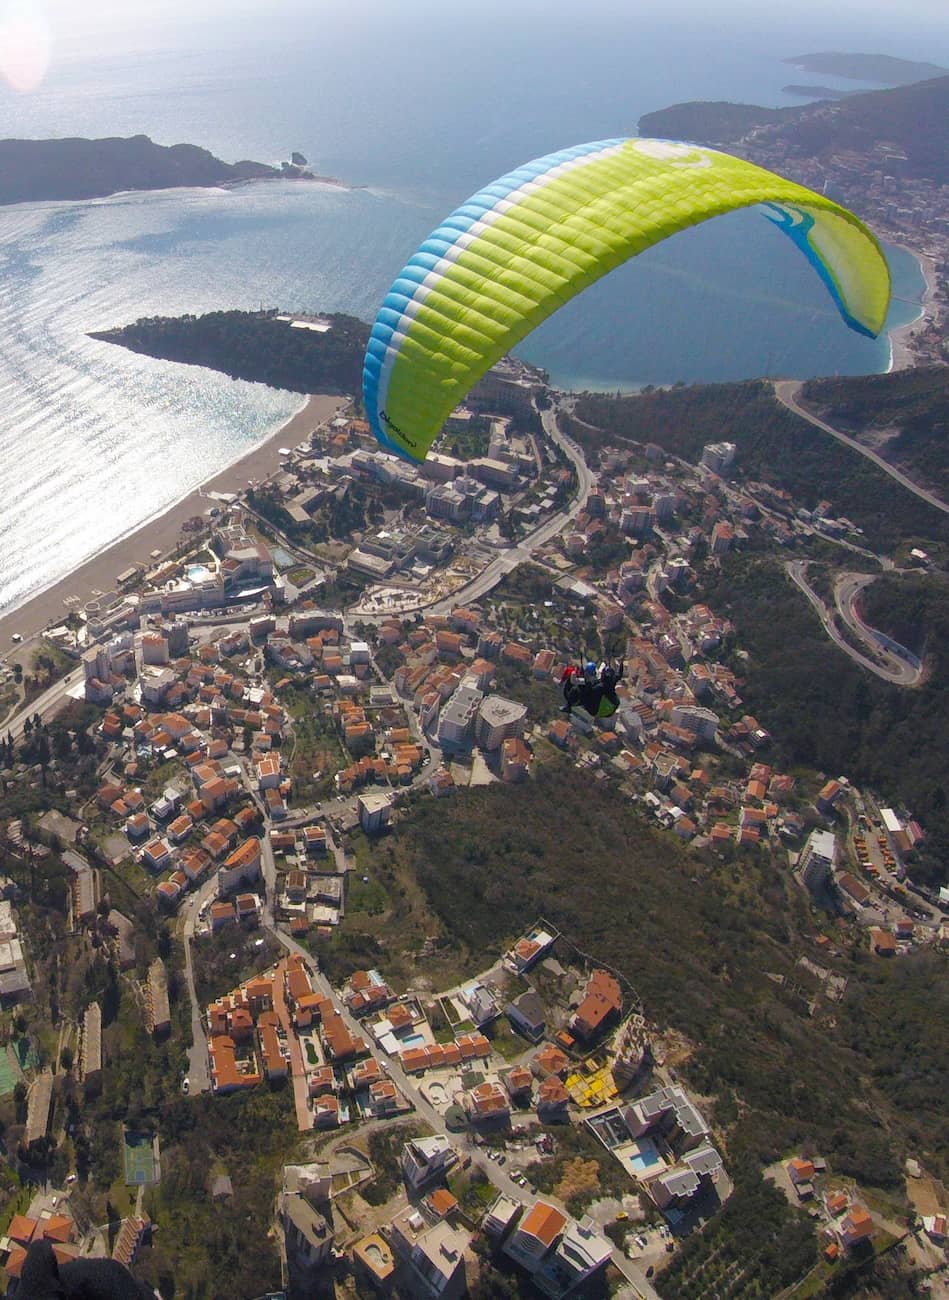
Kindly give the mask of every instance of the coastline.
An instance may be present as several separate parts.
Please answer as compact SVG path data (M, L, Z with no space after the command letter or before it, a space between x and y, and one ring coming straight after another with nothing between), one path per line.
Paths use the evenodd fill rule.
M163 511L144 521L138 528L118 540L12 610L0 615L0 654L9 652L9 640L17 633L25 642L66 617L78 604L66 598L77 598L80 606L94 597L94 592L114 590L117 575L133 563L154 564L149 555L155 549L167 554L177 544L183 522L209 509L207 492L239 493L252 481L266 480L278 471L280 462L279 448L303 441L313 430L334 416L349 399L341 395L313 394L306 399L304 406L285 423L230 464Z
M923 275L925 286L921 300L919 313L913 320L895 327L888 332L890 351L890 360L885 373L889 373L910 368L918 363L912 341L913 332L922 324L928 324L933 309L936 285L935 263L929 255L910 247L904 243L896 243L900 247L910 254L919 264Z

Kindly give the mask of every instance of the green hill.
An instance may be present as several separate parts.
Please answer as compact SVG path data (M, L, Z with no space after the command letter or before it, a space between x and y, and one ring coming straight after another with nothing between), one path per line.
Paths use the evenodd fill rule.
M101 197L127 190L150 190L184 186L208 187L261 179L312 178L310 174L290 165L279 168L247 160L227 165L206 150L190 144L158 145L143 134L127 138L116 137L97 139L70 138L40 140L0 139L0 204Z
M736 1188L728 1222L768 1216L769 1230L750 1243L710 1230L690 1246L691 1267L701 1271L703 1251L754 1266L747 1281L729 1292L736 1297L775 1295L806 1268L814 1237L797 1237L798 1215L768 1196L759 1168L809 1142L826 1156L835 1172L901 1194L901 1156L911 1148L944 1169L948 1149L940 1121L949 1051L941 1014L929 999L948 997L940 958L928 952L888 966L870 960L863 933L838 931L839 957L821 958L850 980L843 1004L818 1003L813 1016L793 984L800 981L799 954L815 955L810 907L779 856L751 853L726 862L684 850L673 838L654 829L610 782L599 782L559 758L541 763L535 779L522 786L495 785L460 792L449 801L418 800L392 835L374 847L373 869L382 878L409 874L421 885L445 933L440 942L471 953L471 970L480 969L540 914L557 926L594 962L607 962L636 986L650 1020L684 1033L697 1047L681 1072L708 1101ZM768 1249L773 1216L784 1228L787 1254ZM693 1287L674 1291L677 1296L709 1294Z
M641 135L689 139L734 147L753 130L768 129L768 146L778 154L784 147L813 159L848 152L881 158L884 147L900 177L924 178L941 183L946 179L949 154L949 75L906 86L852 95L838 101L777 110L719 102L678 104L643 116L638 124Z
M126 326L91 334L93 338L113 343L152 357L211 368L236 378L302 393L334 391L353 393L361 392L362 364L370 327L354 317L338 314L326 317L333 327L325 332L291 328L289 322L278 320L276 309L258 312L220 311L198 316L144 318Z
M881 455L908 474L949 499L949 367L927 367L853 379L822 379L809 381L801 392L804 403L824 420L857 438L879 442L878 435L885 435L885 440L876 448Z
M882 469L787 410L775 397L771 384L761 379L742 383L683 386L620 398L586 393L576 403L572 433L581 442L609 441L615 435L641 442L652 442L697 463L704 443L725 439L734 442L738 449L734 471L739 478L763 480L790 492L798 505L812 508L822 498L830 501L836 514L847 517L863 529L868 544L875 549L893 550L902 543L949 545L949 518L898 486ZM922 376L917 383L894 374L845 380L846 393L861 394L860 409L867 410L886 392L887 419L895 420L904 410L922 446L930 447L935 459L940 442L936 417L942 406L947 369L907 373ZM578 421L587 422L603 432L595 435ZM835 391L820 384L814 391Z

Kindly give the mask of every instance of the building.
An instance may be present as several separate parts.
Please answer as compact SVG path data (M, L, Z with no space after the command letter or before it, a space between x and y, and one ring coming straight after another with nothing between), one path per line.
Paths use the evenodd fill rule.
M28 1148L35 1142L46 1136L48 1130L52 1098L53 1076L49 1070L43 1070L34 1080L29 1092L26 1125L23 1138L24 1145Z
M101 1047L101 1009L98 1003L92 1003L86 1008L83 1018L80 1058L80 1076L87 1090L92 1091L97 1090L101 1083L102 1054Z
M333 1246L334 1234L325 1217L301 1191L281 1196L280 1215L284 1233L287 1263L293 1293L309 1294L313 1285L315 1272L329 1255Z
M145 992L146 1014L150 1030L156 1036L167 1034L170 1030L170 1010L166 970L162 958L157 958L150 964Z
M720 475L731 466L734 461L736 452L736 445L729 442L723 441L704 445L700 463L710 469L716 474Z
M368 834L378 833L384 830L389 823L392 803L390 795L384 792L376 792L370 791L359 795L357 802L360 823L364 831Z
M435 1300L459 1300L468 1292L464 1253L470 1242L470 1233L463 1228L454 1226L444 1218L438 1218L426 1208L409 1206L392 1220L387 1231L389 1240L411 1275L410 1293L414 1296L431 1297Z
M489 1207L482 1220L482 1228L487 1236L497 1241L504 1237L512 1225L521 1214L523 1207L519 1201L501 1192Z
M259 879L261 872L261 841L256 837L250 837L230 853L217 872L218 894L222 897L241 885L251 883Z
M595 970L590 977L586 993L571 1022L571 1030L577 1037L589 1041L605 1029L619 1014L622 1008L622 995L618 981L606 970Z
M448 1138L441 1134L437 1134L431 1137L413 1140L404 1144L400 1159L403 1176L410 1192L417 1192L426 1185L444 1177L457 1162L458 1157Z
M471 742L474 733L475 723L484 696L481 691L472 687L462 685L457 688L441 711L438 726L438 741L441 748L456 749L466 748Z
M809 837L801 854L800 867L803 883L812 892L819 892L831 883L836 857L836 842L832 831L814 830Z
M489 751L498 749L504 740L510 737L522 737L525 729L527 713L526 706L497 695L493 695L483 699L479 707L476 728L477 742L482 749Z

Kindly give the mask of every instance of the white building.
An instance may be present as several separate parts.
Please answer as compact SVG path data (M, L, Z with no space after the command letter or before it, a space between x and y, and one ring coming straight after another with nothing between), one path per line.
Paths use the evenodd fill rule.
M413 1140L404 1144L400 1160L403 1176L410 1190L416 1192L427 1184L444 1176L457 1163L457 1154L447 1137L442 1134L437 1134L431 1137Z
M721 474L730 467L734 460L736 452L736 446L732 443L724 441L704 445L700 463L717 474Z
M482 691L463 685L457 688L441 712L438 728L438 739L440 747L461 748L470 743L474 732L475 720L484 697Z
M357 802L360 822L363 830L368 834L377 833L381 831L388 825L391 811L391 796L386 792L369 791L359 795Z
M830 883L836 859L836 842L832 831L814 830L809 836L801 855L800 866L803 881L806 887L813 892L818 891Z
M499 696L493 695L483 699L478 712L477 731L477 740L482 749L489 751L498 749L504 740L513 736L523 736L526 723L527 711L526 706Z

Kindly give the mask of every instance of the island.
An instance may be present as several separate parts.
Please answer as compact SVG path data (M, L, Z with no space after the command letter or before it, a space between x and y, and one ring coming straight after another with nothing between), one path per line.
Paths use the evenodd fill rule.
M95 139L73 138L36 140L20 139L0 139L0 205L57 200L81 200L105 197L122 191L142 191L181 187L221 187L261 180L304 180L340 184L335 178L317 175L295 160L304 156L294 153L294 161L275 166L249 160L225 163L207 150L191 144L159 145L143 134L126 138L114 137Z
M926 62L919 62L882 54L830 52L819 52L786 58L784 62L805 71L876 83L888 86L902 86L944 75L949 72L948 68Z

